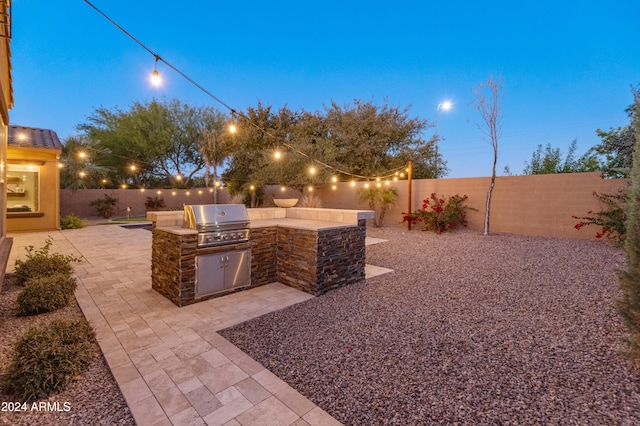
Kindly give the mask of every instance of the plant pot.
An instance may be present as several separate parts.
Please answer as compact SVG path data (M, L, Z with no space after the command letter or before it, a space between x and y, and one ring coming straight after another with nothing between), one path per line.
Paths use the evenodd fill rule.
M298 200L297 198L291 198L287 199L275 199L273 200L275 204L279 207L286 208L293 207L297 204Z

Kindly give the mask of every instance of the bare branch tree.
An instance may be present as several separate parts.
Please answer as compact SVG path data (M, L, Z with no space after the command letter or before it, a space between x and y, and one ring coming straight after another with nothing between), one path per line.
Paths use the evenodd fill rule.
M497 159L498 153L498 145L502 130L502 117L500 109L500 105L504 96L503 83L501 76L496 81L491 76L489 80L486 84L481 84L476 88L472 89L476 99L472 102L472 106L480 113L484 123L478 125L478 127L485 135L485 140L492 146L493 152L493 164L491 181L487 195L483 235L489 235L489 229L490 207L492 191L495 185Z

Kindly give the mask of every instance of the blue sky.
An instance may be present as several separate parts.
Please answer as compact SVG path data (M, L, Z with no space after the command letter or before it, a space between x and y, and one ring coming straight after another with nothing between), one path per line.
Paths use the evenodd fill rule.
M474 100L471 89L495 75L504 79L503 132L499 150L498 174L507 164L513 173L520 173L538 145L549 143L564 150L576 137L580 154L600 141L594 130L627 125L628 120L624 110L632 101L630 86L640 84L640 4L637 0L603 1L463 1L453 2L411 1L397 2L381 1L269 2L248 0L244 2L115 0L92 0L94 4L150 48L230 106L240 111L258 103L315 111L335 100L338 104L352 103L355 98L410 108L410 114L434 122L438 103L448 99L455 103L453 110L439 113L440 151L450 167L449 177L490 176L492 150L477 127L482 118L469 105ZM158 69L165 83L158 89L148 83L155 58L124 35L83 1L44 2L40 0L15 0L12 4L13 21L12 56L15 105L9 116L13 124L54 129L62 139L77 133L75 129L97 107L128 109L132 102L175 97L188 104L223 107L160 63ZM430 127L423 137L429 140L435 130Z

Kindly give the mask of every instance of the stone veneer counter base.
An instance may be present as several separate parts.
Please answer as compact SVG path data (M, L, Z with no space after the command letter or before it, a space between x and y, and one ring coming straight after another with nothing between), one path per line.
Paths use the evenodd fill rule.
M250 220L250 242L242 245L251 247L251 285L249 289L274 282L278 282L317 296L331 290L363 280L365 276L365 259L366 219L373 217L373 211L294 208L287 209L275 208L248 209ZM148 217L153 223L152 272L152 287L178 306L184 306L240 290L234 289L195 299L195 257L200 255L229 250L229 246L210 248L196 248L197 233L193 230L182 228L182 212L149 212Z

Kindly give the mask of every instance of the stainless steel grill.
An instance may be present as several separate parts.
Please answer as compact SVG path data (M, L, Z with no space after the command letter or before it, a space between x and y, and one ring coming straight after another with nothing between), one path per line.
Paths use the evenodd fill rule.
M206 251L195 256L196 269L195 292L197 298L250 285L251 271L250 249L245 245L239 244L249 240L249 217L245 206L236 204L217 204L213 205L185 205L183 227L197 230L198 236L197 248L203 248L221 246L226 246L224 250L217 250L213 252Z
M249 217L245 206L241 204L214 204L210 205L185 205L183 227L198 230L198 247L208 247L249 241Z

